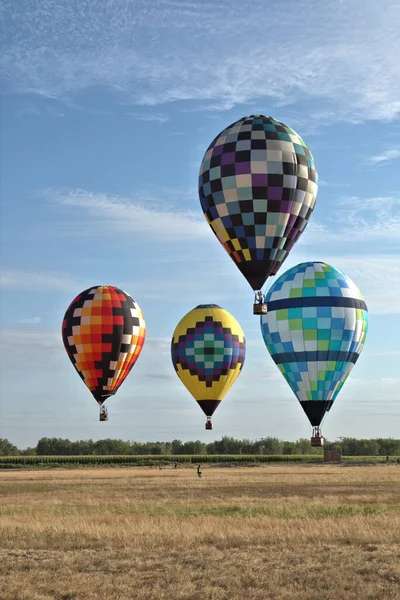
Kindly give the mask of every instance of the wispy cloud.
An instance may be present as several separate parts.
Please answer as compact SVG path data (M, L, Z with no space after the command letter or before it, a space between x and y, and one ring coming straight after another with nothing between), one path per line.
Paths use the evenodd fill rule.
M3 269L0 273L0 288L4 290L10 289L15 290L27 290L40 292L49 291L61 292L74 290L77 286L75 281L70 276L57 273L48 273L36 272L12 269Z
M126 115L142 121L151 122L166 123L169 121L169 117L167 114L157 113L149 113L131 112L127 112Z
M370 157L366 160L370 163L375 164L379 164L400 158L400 148L393 148L385 151L380 154L375 155Z
M1 364L4 369L9 368L21 367L34 370L38 368L46 370L56 368L60 360L66 357L60 333L53 330L43 329L32 331L22 328L18 329L4 329L0 330L0 352ZM15 358L16 354L18 357L18 365L16 365Z
M135 234L145 239L150 237L152 242L155 239L173 242L202 237L209 235L208 226L200 210L188 210L184 211L178 208L174 209L171 204L158 200L156 195L138 193L135 198L128 198L103 194L95 194L85 190L78 190L63 191L51 190L46 192L46 197L61 206L74 208L74 220L75 224L81 217L82 221L90 219L92 233L97 233L100 227L104 234L113 234L117 231L128 234ZM172 191L175 200L182 194L188 198L192 192L190 190L186 192ZM160 195L166 196L168 192L164 190Z
M341 188L346 187L351 187L351 184L342 182L344 183L333 182L321 179L319 179L318 184L319 187Z
M340 243L345 244L347 250L349 245L359 244L368 245L374 242L379 242L382 247L392 244L399 245L400 218L400 196L381 196L365 198L354 196L349 196L338 199L336 207L331 216L326 222L317 221L314 217L311 218L305 234L299 243L308 245L318 243L324 246Z
M36 317L28 318L23 318L18 320L18 323L23 324L31 325L35 325L40 324L42 320L41 317L37 316Z
M335 0L318 3L308 0L297 4L290 0L251 0L233 3L227 0L216 3L155 1L150 4L132 0L98 3L82 0L76 13L63 0L42 0L28 5L10 0L3 1L3 49L1 61L10 91L40 95L49 98L70 98L81 91L100 86L108 88L125 101L152 106L178 100L199 102L206 106L228 109L238 104L257 101L261 107L271 103L282 106L302 100L315 100L310 106L311 117L320 121L344 120L356 123L369 119L392 120L400 113L400 65L398 58L400 51L400 6L396 0L388 0L383 8L371 0L355 0L349 4Z
M400 384L400 379L394 377L390 378L370 379L360 379L350 375L341 393L345 402L347 397L351 399L352 404L358 411L361 405L364 412L375 412L377 408L381 408L380 414L384 416L387 414L387 405L391 403L396 410L397 417L400 418L400 410L398 410L398 392ZM369 411L365 409L369 408Z
M77 224L80 219L86 236L88 233L86 222L90 219L92 233L97 234L100 230L105 235L117 232L139 236L145 239L154 239L172 242L179 242L189 239L210 239L211 233L198 203L197 190L193 189L161 189L149 192L137 192L131 197L125 197L103 193L94 193L83 189L61 190L47 190L43 193L44 197L56 207L74 208L72 235L79 235ZM339 243L343 244L343 252L354 251L354 244L368 245L373 241L380 242L382 250L390 245L399 246L400 216L400 196L381 196L365 198L354 196L347 196L338 199L332 214L327 216L326 220L320 221L313 215L304 235L300 238L299 247L317 245L326 248ZM181 205L193 206L193 209L182 210ZM65 231L68 231L68 218L64 222Z

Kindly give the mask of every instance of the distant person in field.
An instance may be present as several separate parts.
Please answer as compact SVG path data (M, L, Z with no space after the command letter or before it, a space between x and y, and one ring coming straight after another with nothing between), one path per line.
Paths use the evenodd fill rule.
M202 476L202 468L200 464L199 464L197 468L197 473L199 478L203 477Z
M178 467L178 463L176 462L175 461L174 465L175 471Z

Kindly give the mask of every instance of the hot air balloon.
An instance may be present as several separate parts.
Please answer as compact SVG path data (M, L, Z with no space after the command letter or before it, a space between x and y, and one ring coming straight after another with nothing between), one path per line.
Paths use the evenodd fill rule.
M104 285L91 287L82 292L72 301L65 314L62 326L62 336L65 348L72 363L79 375L91 392L100 407L100 421L108 421L108 414L103 404L108 397L115 394L135 364L141 352L145 339L146 327L142 312L137 303L127 293L116 287Z
M229 312L214 304L207 304L198 306L186 314L178 324L174 332L171 344L171 352L172 360L176 373L188 390L196 400L207 417L206 429L212 429L211 417L220 403L239 375L244 364L246 344L243 332L239 324Z
M320 426L325 413L329 411L344 383L358 359L364 345L368 327L368 314L366 304L358 288L350 278L336 268L322 262L306 262L289 269L272 285L266 296L268 314L261 316L261 330L267 349L299 401L313 427L312 445L322 445L323 441Z
M204 214L214 233L255 292L254 314L262 314L266 309L261 289L268 277L276 274L308 223L316 201L318 176L313 156L302 138L287 125L269 116L253 115L243 118L224 129L208 147L201 164L199 176L199 197Z

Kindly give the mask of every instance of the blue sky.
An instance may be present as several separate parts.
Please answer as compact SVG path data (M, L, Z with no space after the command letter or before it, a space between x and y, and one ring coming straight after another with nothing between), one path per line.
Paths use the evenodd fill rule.
M370 311L370 327L364 352L324 423L325 436L398 437L400 429L400 191L398 177L400 162L400 6L396 0L303 2L297 0L228 2L97 0L4 0L2 4L1 167L1 373L0 434L22 447L35 444L42 435L74 439L110 437L141 440L196 439L208 440L228 435L253 439L270 435L291 439L308 436L311 429L302 409L263 346L258 319L251 314L252 291L212 233L203 216L197 194L197 174L204 151L218 132L237 119L256 112L271 115L293 127L307 142L316 160L320 181L316 207L306 231L281 270L306 260L323 260L346 272L360 287ZM102 283L120 286L133 296L143 310L147 325L147 341L132 373L109 404L110 422L98 423L97 405L75 372L63 348L60 332L62 317L69 303L83 288ZM199 303L217 303L231 312L243 326L249 348L243 372L215 414L213 434L204 431L204 415L176 376L170 360L169 343L176 324L185 313Z

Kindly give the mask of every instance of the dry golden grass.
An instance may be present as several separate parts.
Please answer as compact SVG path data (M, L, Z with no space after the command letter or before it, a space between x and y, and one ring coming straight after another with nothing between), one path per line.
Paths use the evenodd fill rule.
M168 470L124 468L0 472L0 600L347 600L400 600L400 467L278 466L269 465L255 468L203 468L203 479L199 480L194 469Z

